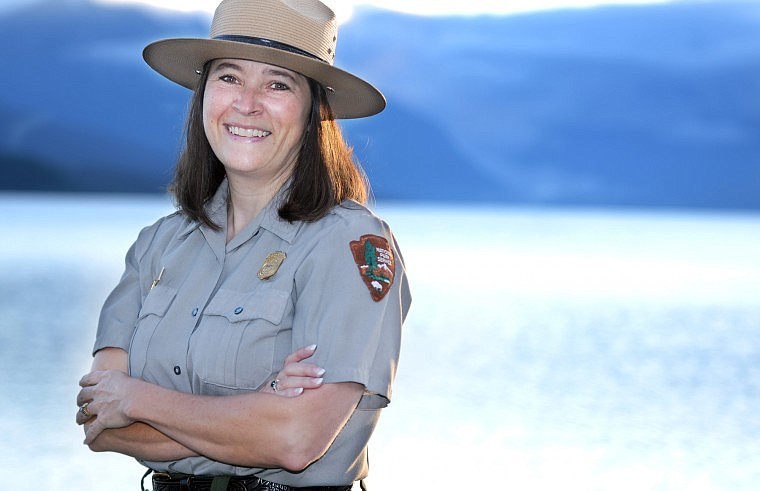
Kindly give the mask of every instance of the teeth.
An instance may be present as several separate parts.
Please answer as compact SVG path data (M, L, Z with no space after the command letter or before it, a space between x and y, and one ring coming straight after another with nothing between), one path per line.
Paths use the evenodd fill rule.
M256 129L247 129L231 126L226 127L230 133L237 136L245 137L249 138L254 137L265 137L271 134L271 132L264 131Z

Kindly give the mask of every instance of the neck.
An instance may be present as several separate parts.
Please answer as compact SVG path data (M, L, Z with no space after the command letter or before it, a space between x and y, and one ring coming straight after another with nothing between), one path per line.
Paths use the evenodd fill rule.
M268 185L255 187L228 177L229 190L228 205L228 215L227 238L228 242L249 225L256 217L269 203L277 193L284 182L272 183Z

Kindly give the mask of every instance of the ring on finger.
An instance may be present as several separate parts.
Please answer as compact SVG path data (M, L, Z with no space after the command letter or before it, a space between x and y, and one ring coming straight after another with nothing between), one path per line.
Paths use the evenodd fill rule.
M89 402L86 402L80 406L79 409L80 413L84 416L89 418L91 415L88 410L87 407L88 409Z
M279 387L280 380L278 379L274 379L270 384L270 386L274 392L276 392L281 389Z

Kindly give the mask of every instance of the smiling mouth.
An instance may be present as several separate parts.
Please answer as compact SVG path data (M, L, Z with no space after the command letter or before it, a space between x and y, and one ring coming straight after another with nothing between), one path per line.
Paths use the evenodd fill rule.
M227 125L226 128L229 133L233 135L242 137L251 138L256 137L260 138L268 136L272 133L270 132L257 129L250 129Z

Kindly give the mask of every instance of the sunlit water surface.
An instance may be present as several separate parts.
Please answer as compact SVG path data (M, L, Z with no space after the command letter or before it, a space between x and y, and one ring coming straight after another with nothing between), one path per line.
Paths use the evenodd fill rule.
M371 445L371 490L461 489L569 490L756 490L760 479L760 215L466 207L435 207L382 204L376 207L394 228L406 259L415 298L405 330L402 358L392 404L384 414ZM24 195L0 195L0 312L0 463L5 489L108 489L112 491L137 490L142 467L126 456L90 453L74 420L77 380L87 370L99 307L121 273L124 253L140 229L171 209L167 199L150 197Z

